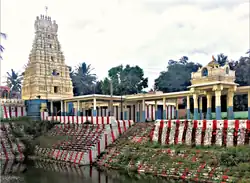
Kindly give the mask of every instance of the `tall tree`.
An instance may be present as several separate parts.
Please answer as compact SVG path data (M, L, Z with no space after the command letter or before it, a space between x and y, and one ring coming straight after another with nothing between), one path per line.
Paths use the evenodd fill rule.
M7 74L7 85L10 89L11 97L13 97L19 95L20 95L21 91L21 87L22 79L23 79L22 75L17 72L15 72L12 68L10 74L8 71Z
M249 55L243 56L238 60L240 61L233 61L229 62L230 68L233 70L235 70L235 74L236 78L235 82L241 86L250 86L250 74L249 76L250 70L250 56L248 52L247 53L245 53ZM234 110L237 111L243 111L247 110L247 95L236 95L234 98Z
M74 71L71 70L70 74L71 76L74 88L74 94L75 96L82 95L91 94L95 93L96 84L96 80L97 80L96 74L94 74L91 72L95 69L91 68L91 65L87 65L84 61L83 63L78 65Z
M189 60L187 56L183 56L179 61L169 60L167 68L167 71L165 71L161 72L159 77L155 80L155 84L156 90L159 90L165 92L174 92L187 90L187 86L191 85L190 81L191 79L191 74L192 72L196 72L202 65L198 64L200 63L189 62Z
M104 94L110 94L110 82L112 82L113 88L113 94L116 95L122 95L140 93L144 88L148 87L148 78L144 78L144 73L143 69L138 66L134 66L126 65L124 68L121 64L119 66L111 68L108 72L108 73L110 80L107 78L104 79L102 86L102 90Z

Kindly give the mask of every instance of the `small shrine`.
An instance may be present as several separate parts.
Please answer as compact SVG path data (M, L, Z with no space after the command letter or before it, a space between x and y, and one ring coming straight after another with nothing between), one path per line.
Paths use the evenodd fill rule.
M207 119L211 119L211 107L212 103L211 101L213 96L215 95L216 101L215 99L216 119L221 119L221 95L227 95L227 105L228 109L229 119L233 119L233 97L238 85L234 82L235 80L235 71L231 70L228 62L224 66L220 66L216 59L212 55L212 61L205 66L198 69L198 71L191 74L191 86L189 86L191 94L193 94L194 104L194 119L198 119L198 98L202 103L202 97L206 95L207 101ZM200 103L200 115L202 112L202 104Z

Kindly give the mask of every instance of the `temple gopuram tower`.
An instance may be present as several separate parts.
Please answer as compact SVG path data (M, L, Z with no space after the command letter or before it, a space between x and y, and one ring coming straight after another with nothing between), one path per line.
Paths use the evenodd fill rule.
M51 17L42 15L39 17L37 17L34 25L35 27L35 37L29 57L29 60L24 73L24 77L22 89L22 99L26 100L37 99L57 99L71 97L73 96L73 89L68 66L65 65L65 58L61 49L60 44L58 40L58 26L56 22L51 20Z

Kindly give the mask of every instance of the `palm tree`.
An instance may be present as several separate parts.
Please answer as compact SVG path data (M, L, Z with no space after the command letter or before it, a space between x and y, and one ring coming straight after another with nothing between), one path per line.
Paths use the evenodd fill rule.
M2 56L1 55L4 50L4 48L0 43L0 87L1 85L1 77L2 79L1 72L1 64ZM1 33L0 31L0 39L1 37L5 39L6 39L7 35L5 33Z
M22 75L17 72L16 72L12 69L11 68L11 73L7 72L7 85L10 89L11 96L13 96L21 93L21 87L22 79L23 79Z
M87 65L84 61L82 64L78 65L78 66L75 71L71 74L73 85L75 89L75 95L83 95L95 93L96 81L97 79L96 74L94 74L91 72L95 69L91 68L91 65Z
M227 56L222 53L221 53L217 55L217 61L220 66L224 66L228 60L228 56Z
M5 40L7 37L8 36L4 33L1 33L0 31L0 37L4 38ZM4 48L1 44L0 46L0 52L1 54L4 50ZM0 60L2 60L2 56L0 54Z

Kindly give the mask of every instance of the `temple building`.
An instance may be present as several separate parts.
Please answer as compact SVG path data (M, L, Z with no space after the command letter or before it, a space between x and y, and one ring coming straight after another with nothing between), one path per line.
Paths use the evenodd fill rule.
M63 99L51 100L49 110L51 115L82 116L108 116L110 111L114 111L112 115L116 117L116 119L131 119L137 122L143 122L148 119L152 120L161 119L180 119L180 102L177 102L186 99L186 106L185 106L186 115L181 117L182 118L198 120L199 119L215 119L219 120L223 119L250 119L250 86L239 86L235 81L235 71L231 70L227 62L224 66L219 66L213 56L213 60L205 66L200 68L198 71L191 74L191 86L188 87L189 90L185 91L166 93L161 92L120 96L96 95L90 95L71 97ZM248 95L248 111L238 113L233 111L233 99L235 95ZM222 112L222 106L227 108L227 112ZM222 97L226 97L225 101L222 105ZM70 110L69 104L73 104ZM113 101L111 106L109 101Z
M29 55L29 60L27 65L25 69L22 90L22 99L26 100L37 99L61 99L66 98L73 97L73 91L72 82L70 77L69 68L65 64L65 58L62 51L58 38L58 26L56 22L51 20L51 17L42 15L39 17L37 17L34 24L35 28L35 36L31 51Z

